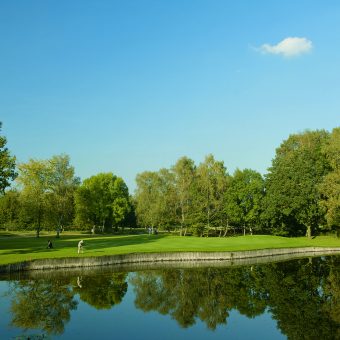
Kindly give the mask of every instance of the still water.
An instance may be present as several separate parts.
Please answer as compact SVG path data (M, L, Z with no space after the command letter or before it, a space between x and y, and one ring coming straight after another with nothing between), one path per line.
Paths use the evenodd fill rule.
M162 339L310 339L340 339L340 256L329 256L250 266L177 268L138 269L134 268L127 269L101 268L89 270L42 272L21 273L10 277L0 277L0 339Z

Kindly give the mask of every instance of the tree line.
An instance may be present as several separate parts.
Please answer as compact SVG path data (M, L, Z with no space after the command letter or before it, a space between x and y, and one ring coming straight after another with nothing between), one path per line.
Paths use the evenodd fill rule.
M36 230L38 238L42 229L57 230L57 236L66 227L74 229L91 230L93 232L115 230L129 226L135 226L135 221L132 203L127 187L123 179L111 173L100 173L82 181L75 174L75 169L70 163L70 157L66 155L57 155L45 160L30 159L27 163L21 163L16 166L16 160L6 147L6 138L0 135L0 226L7 229L17 229ZM12 187L10 181L15 181Z
M100 173L82 181L75 175L74 167L70 165L70 159L68 155L58 155L46 160L30 160L26 163L19 164L17 168L16 187L6 191L0 198L0 224L8 229L35 229L38 237L41 229L57 229L57 236L66 227L74 229L90 230L94 233L100 231L116 230L134 224L134 220L131 216L132 206L127 186L121 178L109 173Z
M267 174L263 175L252 169L237 169L233 174L229 174L223 162L215 159L213 155L209 155L198 165L189 157L182 157L168 169L164 168L157 171L146 171L137 175L136 180L137 187L133 196L129 195L128 189L123 179L111 173L100 173L82 181L76 175L68 155L57 155L47 160L32 160L16 165L16 160L6 147L6 138L0 134L0 226L11 229L25 228L37 230L37 236L42 228L55 228L59 231L65 227L96 231L106 231L135 226L172 231L178 231L180 235L217 236L226 236L236 233L265 233L294 236L305 235L310 236L320 231L335 230L340 226L340 126L329 132L324 130L306 131L291 135L276 149L276 153Z
M208 155L203 162L197 165L189 157L182 157L170 168L152 172L146 171L136 176L137 188L134 197L138 222L141 226L150 226L169 230L178 229L181 235L192 234L203 236L215 235L224 236L234 233L267 233L296 236L303 235L310 236L314 233L324 230L336 230L340 225L340 128L336 128L330 133L324 130L308 131L290 135L276 150L276 154L268 173L264 176L252 169L236 170L233 174L229 174L223 162L215 160L214 155Z

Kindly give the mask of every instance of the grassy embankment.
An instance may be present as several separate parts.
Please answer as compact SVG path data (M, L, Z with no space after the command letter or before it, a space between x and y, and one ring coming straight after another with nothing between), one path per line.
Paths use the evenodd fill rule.
M234 251L297 247L340 247L340 239L333 237L325 236L321 236L310 239L304 237L298 238L286 238L282 237L265 235L243 236L224 238L213 238L183 237L167 235L149 235L93 236L73 233L64 234L58 239L55 238L55 234L43 235L39 238L35 238L32 234L11 234L0 233L0 264L13 263L36 259L47 258L75 257L80 256L84 257L120 254L142 252L172 252L195 251ZM84 254L77 255L77 244L80 239L84 239L85 243ZM48 239L52 240L54 249L46 249Z

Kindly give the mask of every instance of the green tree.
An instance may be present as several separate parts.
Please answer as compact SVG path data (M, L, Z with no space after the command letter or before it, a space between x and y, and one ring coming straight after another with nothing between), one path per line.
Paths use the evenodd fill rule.
M195 209L194 223L197 234L202 236L206 229L208 237L209 231L211 227L222 227L224 223L224 217L225 193L227 186L228 178L228 174L223 162L216 161L212 155L208 155L202 163L197 167L195 184L194 185L194 196L193 198Z
M113 183L109 186L112 202L111 206L112 210L113 225L116 230L120 225L123 229L127 220L132 209L128 189L125 183L121 177L117 177Z
M15 229L19 226L20 222L19 223L21 210L20 194L17 190L13 189L7 191L2 195L0 197L0 225L10 229Z
M22 207L21 218L28 223L32 223L36 228L38 238L42 227L58 226L58 230L65 225L70 224L73 218L74 205L73 198L74 192L79 182L78 178L74 176L74 169L70 164L69 156L65 155L59 155L47 160L30 160L26 163L18 164L19 174L17 181L21 190L20 195L20 200Z
M192 215L193 207L193 183L194 185L196 167L195 166L194 161L186 157L181 157L172 168L172 171L174 175L174 192L176 193L175 197L176 201L175 205L177 212L177 219L179 224L181 228L180 235L186 235L188 225L190 225L190 216Z
M331 167L331 171L326 175L319 187L321 194L321 206L326 209L326 217L327 223L330 228L333 227L340 228L340 127L333 129L328 142L323 146L323 152L329 162Z
M247 226L252 232L253 229L258 229L259 225L261 210L262 200L264 196L264 180L259 172L249 169L241 170L237 169L234 173L230 180L228 188L226 192L226 202L225 211L230 222L235 225L243 227L245 233Z
M6 187L10 186L10 181L15 179L17 175L16 171L15 170L15 157L10 155L9 149L5 147L7 142L7 138L1 135L0 136L0 194L3 193ZM2 122L0 122L0 133L2 126Z
M166 228L174 222L174 203L173 196L174 198L173 183L173 175L166 169L162 169L157 172L145 172L138 174L136 178L137 188L135 193L136 209L138 221L139 224L145 227L161 227Z
M70 159L68 155L60 155L54 156L47 162L48 173L47 186L48 187L47 194L47 198L49 211L48 215L54 225L57 225L57 238L59 235L59 231L66 225L70 224L74 218L74 193L80 182L79 178L75 176L74 167L70 165Z
M25 217L32 220L36 228L36 234L38 238L42 226L43 220L46 216L48 203L47 199L48 191L48 184L50 172L49 171L48 162L46 161L34 160L32 158L29 162L20 164L18 165L19 173L17 180L22 189L21 194L21 200L25 213Z
M318 131L307 131L303 133L289 136L276 151L276 155L269 170L266 180L266 209L268 209L268 215L272 216L273 224L281 224L281 230L286 233L296 235L303 233L310 237L315 230L323 223L324 213L319 204L320 196L318 187L324 177L329 171L329 164L325 156L322 152L322 147L329 138L329 134L323 130Z
M176 223L176 195L177 195L174 184L174 174L170 170L166 169L161 169L158 173L158 188L159 192L158 194L159 198L158 205L158 225L161 229L165 229L170 230Z
M126 185L122 179L110 173L101 173L84 180L75 193L75 200L76 222L77 223L86 227L95 226L104 231L105 227L115 227L121 224L128 215L130 209L130 204L128 190Z

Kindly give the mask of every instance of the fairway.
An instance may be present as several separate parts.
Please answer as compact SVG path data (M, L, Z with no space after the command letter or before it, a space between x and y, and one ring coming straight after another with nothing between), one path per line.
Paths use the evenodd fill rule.
M328 236L320 236L310 239L305 237L293 238L265 235L242 236L222 238L182 237L165 234L157 235L134 235L108 236L104 235L98 236L92 236L80 234L64 234L58 239L53 235L45 235L38 238L28 235L22 236L18 235L11 237L0 234L0 264L5 264L47 258L82 257L98 256L145 252L173 252L208 251L239 251L265 249L305 247L340 247L340 239ZM77 252L77 244L82 238L85 242L84 252L78 256ZM53 249L46 249L48 239L52 239Z

